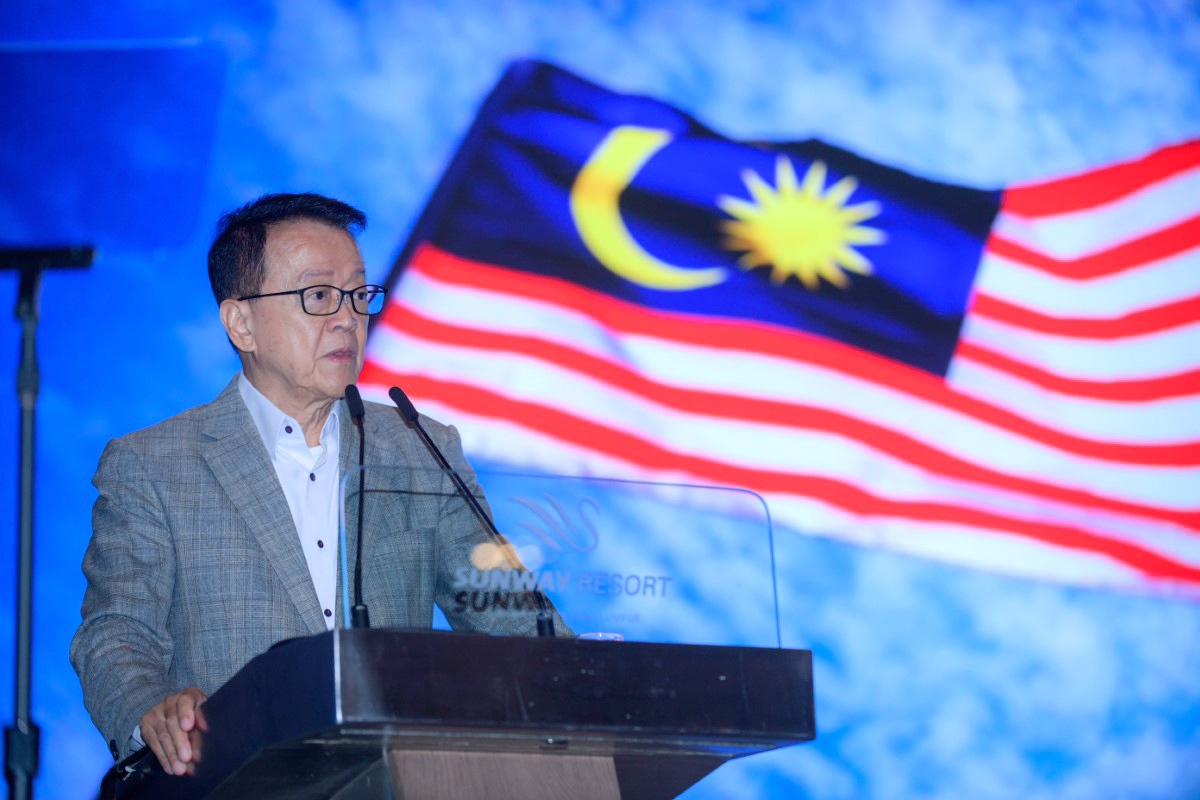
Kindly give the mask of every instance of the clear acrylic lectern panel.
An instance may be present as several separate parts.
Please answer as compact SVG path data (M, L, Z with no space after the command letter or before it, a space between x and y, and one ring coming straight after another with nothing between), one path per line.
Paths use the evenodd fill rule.
M469 486L503 538L498 541L444 471L367 466L347 473L343 483L343 606L352 605L360 498L368 537L363 542L363 591L375 626L429 627L435 600L454 629L530 634L540 592L559 614L559 625L577 634L615 634L627 641L766 647L780 647L770 520L764 500L750 491L716 487L483 471Z

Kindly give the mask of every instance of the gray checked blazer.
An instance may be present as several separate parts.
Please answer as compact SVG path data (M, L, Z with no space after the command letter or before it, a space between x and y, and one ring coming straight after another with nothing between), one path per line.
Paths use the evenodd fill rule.
M210 695L252 658L283 639L325 632L326 626L292 517L264 444L239 393L235 378L214 401L107 444L93 480L99 494L93 509L93 534L82 563L88 586L70 653L90 715L116 757L128 754L128 740L143 713L171 693L193 685ZM366 403L366 465L421 468L367 474L363 587L373 627L430 628L435 600L453 626L533 636L537 627L533 614L455 614L450 585L455 567L467 563L469 549L487 536L415 433L406 427L395 408ZM471 487L477 488L455 430L424 417L422 423ZM340 467L357 481L358 432L342 409ZM347 524L349 567L353 571L356 525ZM357 491L347 504L347 519L355 519ZM341 575L336 619L341 620Z

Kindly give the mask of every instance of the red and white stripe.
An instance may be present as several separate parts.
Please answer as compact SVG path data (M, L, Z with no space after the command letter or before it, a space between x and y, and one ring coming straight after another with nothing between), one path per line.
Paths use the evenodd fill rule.
M568 282L463 260L425 244L414 253L371 340L361 384L370 396L400 384L424 410L458 426L469 454L553 471L706 482L752 488L767 496L776 520L795 528L976 566L1093 585L1168 585L1200 588L1200 235L1190 223L1199 208L1200 146L1194 143L1081 177L1010 190L981 268L973 301L947 381L819 336L758 323L718 320L646 309Z

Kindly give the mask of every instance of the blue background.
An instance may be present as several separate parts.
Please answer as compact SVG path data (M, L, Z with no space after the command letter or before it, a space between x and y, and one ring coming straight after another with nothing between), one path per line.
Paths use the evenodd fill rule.
M102 254L90 272L47 274L42 290L42 392L39 410L34 718L43 727L40 797L88 797L109 759L88 719L66 655L84 586L78 566L89 534L90 477L105 440L214 397L237 366L218 324L202 263L217 215L265 191L319 190L364 208L372 221L361 242L370 278L381 280L486 93L513 57L544 57L614 89L662 97L731 138L793 140L814 136L929 178L988 188L1099 166L1200 134L1200 10L1194 2L973 2L918 0L870 3L670 2L209 2L10 3L0 20L0 242L26 245L67 237L98 244ZM1004 578L793 534L777 537L784 644L814 650L820 737L813 745L746 760L717 771L695 796L1175 798L1200 797L1200 607L1193 601L1066 588ZM13 586L17 406L13 391L0 391L0 532L0 586ZM11 720L11 592L0 595L0 718ZM0 322L0 377L14 373L19 328ZM90 66L20 73L19 56L80 64L82 49ZM12 303L17 282L0 275L0 306Z

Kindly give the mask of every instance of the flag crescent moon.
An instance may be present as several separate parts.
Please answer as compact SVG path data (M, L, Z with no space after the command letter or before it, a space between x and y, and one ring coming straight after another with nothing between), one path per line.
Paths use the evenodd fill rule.
M631 235L620 214L619 199L622 192L645 163L670 140L670 134L664 130L632 126L619 126L610 132L592 154L577 176L570 194L570 209L577 230L585 246L609 270L631 282L661 290L690 290L712 286L726 279L726 269L721 267L686 268L664 262L644 250Z

